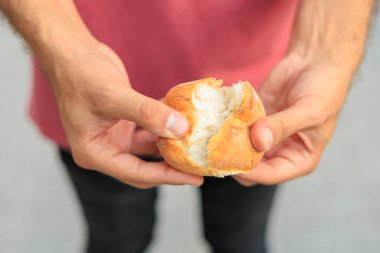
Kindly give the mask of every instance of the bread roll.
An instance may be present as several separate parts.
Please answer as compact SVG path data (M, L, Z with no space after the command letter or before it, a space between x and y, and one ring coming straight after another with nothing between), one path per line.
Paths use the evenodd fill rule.
M172 167L185 172L198 175L223 177L223 176L249 172L262 157L263 153L256 150L252 145L249 136L249 129L255 121L265 116L264 108L259 98L249 82L238 82L229 87L222 87L224 81L213 78L207 78L178 85L169 90L164 100L166 104L180 112L188 118L190 125L188 133L179 139L158 138L158 147L163 157Z

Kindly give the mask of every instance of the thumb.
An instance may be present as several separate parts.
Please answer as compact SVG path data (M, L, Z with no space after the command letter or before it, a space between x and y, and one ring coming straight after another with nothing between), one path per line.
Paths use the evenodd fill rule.
M136 124L158 136L169 138L177 138L183 136L187 131L189 127L189 122L183 115L172 108L159 101L145 96L129 88L128 91L118 95L114 98L112 105L108 106L108 115L119 119L123 119L135 122Z
M319 113L318 108L314 102L310 101L301 101L284 110L268 116L255 122L251 129L250 136L253 145L260 151L266 151L280 143L292 135L299 131L310 127L319 125L323 118L323 112Z

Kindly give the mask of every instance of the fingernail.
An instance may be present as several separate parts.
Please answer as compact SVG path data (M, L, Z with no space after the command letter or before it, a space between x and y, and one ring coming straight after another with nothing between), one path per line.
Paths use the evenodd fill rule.
M261 136L262 134L262 141L264 149L264 151L266 151L270 149L273 143L273 135L272 131L268 128L264 128L262 131Z
M166 128L175 136L180 137L184 135L187 132L189 125L188 121L183 117L172 113L168 118L166 124Z

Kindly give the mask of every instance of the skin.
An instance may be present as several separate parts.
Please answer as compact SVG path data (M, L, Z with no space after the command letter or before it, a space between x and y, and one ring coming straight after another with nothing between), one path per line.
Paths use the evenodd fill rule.
M140 188L147 188L162 184L184 184L201 185L204 178L177 171L164 163L146 163L132 154L156 154L155 135L171 138L176 138L184 135L188 128L188 122L179 113L157 101L139 94L131 88L127 72L118 56L108 47L95 39L90 33L79 16L72 0L0 0L0 7L16 29L25 39L40 62L51 84L57 102L64 127L75 161L82 167L95 170L111 176L127 184ZM287 55L272 72L269 78L259 91L269 116L257 122L251 129L251 139L256 148L263 151L268 150L264 159L251 173L233 177L243 185L250 186L257 183L266 184L275 184L310 173L314 170L333 132L339 112L343 104L353 75L362 56L373 0L301 0L291 44Z
M269 116L255 123L251 130L251 140L255 147L261 151L267 151L263 160L248 174L235 176L236 180L247 187L258 183L268 185L281 183L310 173L315 170L325 148L332 136L335 128L339 113L343 105L354 74L358 66L363 54L367 32L374 1L368 0L303 0L300 4L290 47L287 55L273 70L268 79L258 92L263 102Z
M80 18L72 1L66 0L0 0L0 7L18 32L23 36L41 64L48 78L57 101L63 125L76 163L84 168L95 170L113 177L124 183L140 188L149 188L160 184L181 185L185 184L200 185L204 182L202 177L181 172L171 167L165 162L154 163L141 160L134 155L156 153L155 140L155 135L170 138L178 138L185 134L188 128L188 122L185 117L163 103L139 94L131 88L127 73L120 59L110 48L96 40L87 29Z

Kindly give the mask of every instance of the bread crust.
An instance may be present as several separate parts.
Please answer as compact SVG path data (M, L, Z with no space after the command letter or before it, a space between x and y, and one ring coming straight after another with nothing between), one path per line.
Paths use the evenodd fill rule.
M196 115L197 112L192 101L194 90L200 85L205 84L217 88L223 86L223 81L212 78L207 78L181 84L174 87L166 94L164 101L167 105L175 109L187 117L190 123L190 127L188 132L184 137L177 139L159 138L157 144L162 156L172 167L188 173L204 176L215 176L219 177L248 172L259 162L264 153L258 151L252 146L249 135L249 130L253 123L259 119L265 117L265 110L259 98L249 82L243 82L244 86L244 93L242 101L237 110L226 119L219 130L210 140L208 144L208 167L205 168L192 161L186 149L189 144L190 137L197 122Z

